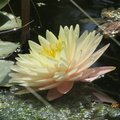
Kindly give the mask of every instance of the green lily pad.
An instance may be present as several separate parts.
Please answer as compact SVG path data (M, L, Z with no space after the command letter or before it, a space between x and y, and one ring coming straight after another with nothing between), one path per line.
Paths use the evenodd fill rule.
M15 17L15 16L11 14L6 12L0 11L0 31L12 29L14 28L21 27L21 19L19 17Z
M9 82L10 78L8 75L8 74L11 70L10 71L10 66L11 66L15 63L11 61L0 60L0 86L4 86L5 85Z
M0 9L1 9L8 4L10 0L0 0Z
M19 47L19 44L18 43L6 42L0 41L0 59L2 57L6 57L7 56L11 53L18 47Z

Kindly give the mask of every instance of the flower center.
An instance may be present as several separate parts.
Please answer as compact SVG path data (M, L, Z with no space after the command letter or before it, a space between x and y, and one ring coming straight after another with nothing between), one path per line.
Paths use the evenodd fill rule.
M58 42L55 44L50 44L48 49L45 45L42 45L43 49L43 51L39 52L42 54L48 56L53 57L57 59L59 58L60 52L62 50L62 46L63 42L61 38L59 36L58 38Z

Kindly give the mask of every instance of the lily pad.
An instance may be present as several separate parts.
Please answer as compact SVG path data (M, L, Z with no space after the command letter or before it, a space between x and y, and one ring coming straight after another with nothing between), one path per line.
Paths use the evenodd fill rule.
M0 31L7 30L19 27L21 27L21 19L19 17L15 17L15 16L9 13L2 11L0 11Z
M0 0L0 9L1 9L8 4L10 0Z
M4 86L5 85L9 82L10 78L8 75L8 74L11 70L10 71L10 66L11 66L15 63L11 61L0 60L0 86Z
M3 57L5 57L11 53L18 47L19 47L19 44L18 43L6 42L0 41L0 58Z

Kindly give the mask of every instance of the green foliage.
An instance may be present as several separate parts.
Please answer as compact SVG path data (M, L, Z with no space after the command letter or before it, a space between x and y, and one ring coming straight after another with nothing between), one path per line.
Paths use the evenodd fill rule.
M8 4L10 0L0 0L0 9L1 9Z
M21 27L21 19L19 17L15 17L15 16L11 14L6 12L0 11L0 31L12 29L17 27Z
M18 47L19 47L19 44L14 43L10 42L6 42L0 41L0 59L2 57L6 57L7 56L11 53Z
M0 60L0 86L6 85L10 79L10 77L6 75L8 75L8 74L11 70L10 71L10 66L14 64L14 62L10 61Z
M10 66L14 64L14 62L10 61L0 60L0 86L4 86L4 85L8 84L8 83L10 79L10 76L9 78L8 74L11 70L10 71ZM12 43L10 42L6 42L0 41L0 58L2 58L7 56L15 50L19 45L19 44Z

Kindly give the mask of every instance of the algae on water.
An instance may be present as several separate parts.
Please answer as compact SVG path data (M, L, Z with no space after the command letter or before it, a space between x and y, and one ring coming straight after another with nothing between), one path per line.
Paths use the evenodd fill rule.
M7 106L4 106L0 108L0 120L81 120L101 120L109 118L109 120L115 119L118 120L120 119L120 109L118 108L113 108L108 104L104 104L98 101L99 102L94 101L91 96L92 95L84 96L80 95L80 93L76 93L76 89L79 89L79 86L75 86L67 95L65 95L62 97L51 102L49 102L52 107L57 111L55 112L49 107L51 106L45 106L44 104L31 94L23 95L19 96L15 96L14 93L15 92L9 92L13 89L12 88L9 90L4 90L0 89L0 94L1 92L0 99L0 103L7 103ZM39 94L41 94L44 99L46 92L47 91L39 92Z

